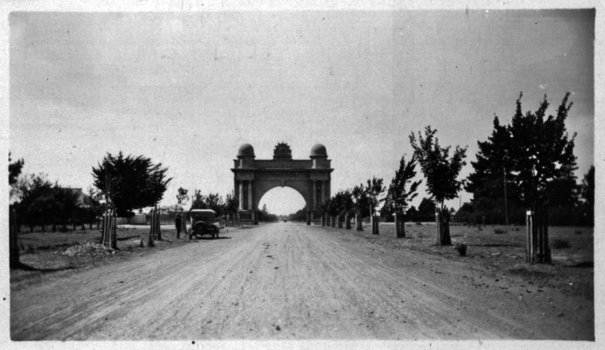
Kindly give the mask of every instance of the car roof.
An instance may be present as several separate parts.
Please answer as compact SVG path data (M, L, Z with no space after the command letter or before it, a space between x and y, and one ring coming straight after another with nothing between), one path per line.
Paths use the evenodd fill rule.
M191 209L190 212L195 213L215 213L215 211L211 209Z

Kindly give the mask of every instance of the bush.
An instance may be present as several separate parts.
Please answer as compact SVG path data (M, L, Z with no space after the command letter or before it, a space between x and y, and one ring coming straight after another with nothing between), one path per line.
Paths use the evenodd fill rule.
M466 256L467 252L467 245L463 243L456 243L454 247L454 249L456 249L461 256Z
M495 229L494 232L496 234L505 234L508 232L505 230L499 229Z
M554 239L552 243L552 247L555 249L566 249L571 248L569 241L561 239Z

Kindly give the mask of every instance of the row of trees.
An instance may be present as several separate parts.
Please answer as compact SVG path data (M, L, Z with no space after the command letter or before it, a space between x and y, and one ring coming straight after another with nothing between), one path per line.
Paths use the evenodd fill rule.
M384 199L383 195L386 189L383 185L383 179L376 178L374 177L364 185L363 183L353 188L338 192L332 197L323 201L320 205L319 209L322 215L322 225L330 225L335 226L338 222L338 227L341 227L346 220L346 228L351 229L350 221L354 214L356 218L358 232L363 230L362 223L363 218L374 215L377 207ZM373 233L377 234L377 226Z
M416 195L420 181L414 181L416 163L420 164L430 198L436 202L437 242L442 245L451 245L449 230L450 211L445 205L445 201L456 198L463 188L474 195L472 202L466 203L459 211L460 218L466 213L488 218L487 223L509 223L509 216L513 222L521 223L525 218L525 212L528 208L535 216L531 234L527 240L532 242L528 254L528 261L550 262L550 252L548 246L548 224L594 224L594 167L585 175L582 185L578 185L574 173L577 169L576 158L573 152L575 135L569 136L564 124L573 103L568 103L569 92L558 107L556 116L545 114L549 104L545 96L537 111L523 114L521 106L522 93L517 100L517 108L510 125L501 125L497 115L494 119L494 129L487 141L478 142L479 148L476 161L471 162L474 170L467 179L459 178L460 171L466 164L466 147L456 147L450 156L451 146L442 147L436 136L436 131L427 125L423 135L419 132L417 137L413 132L409 137L414 153L409 163L403 157L389 188L385 204L380 212L387 214L397 214L397 237L405 236L400 219L407 210L408 204ZM368 187L358 186L353 189L340 192L321 205L321 211L335 217L355 211L361 218L365 207L370 208L371 215L382 191L379 186L375 191L368 180Z
M11 187L11 196L16 200L12 206L16 211L19 219L18 226L25 225L30 227L39 226L44 230L47 225L53 225L53 231L58 223L65 227L68 223L89 223L92 229L92 224L101 215L109 209L115 209L118 217L133 217L133 210L156 205L162 198L170 179L166 177L167 168L163 168L161 163L155 164L148 158L142 156L136 157L130 156L126 157L120 152L116 157L108 153L97 167L92 167L95 188L90 187L87 193L83 193L79 190L61 187L57 182L51 183L44 174L27 174L20 176L24 161L20 160L12 163L9 155L9 183Z

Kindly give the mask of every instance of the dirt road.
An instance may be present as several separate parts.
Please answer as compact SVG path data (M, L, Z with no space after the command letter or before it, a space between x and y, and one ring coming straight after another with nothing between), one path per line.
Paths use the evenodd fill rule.
M62 278L11 293L11 336L13 340L38 339L76 340L147 339L197 340L202 339L408 339L594 339L593 328L589 327L585 315L574 314L574 300L556 291L524 284L513 276L499 276L488 270L462 262L410 250L393 250L368 244L369 237L354 236L341 230L286 223L279 223L226 233L218 240L199 240L183 246L73 274L68 278Z

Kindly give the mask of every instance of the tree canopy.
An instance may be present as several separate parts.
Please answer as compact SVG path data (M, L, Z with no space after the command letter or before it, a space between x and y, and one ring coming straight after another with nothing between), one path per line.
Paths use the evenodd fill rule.
M226 213L227 205L223 200L222 196L217 193L211 193L207 195L202 195L200 190L195 190L192 203L191 209L210 209L214 211L217 216L221 216Z
M168 184L172 179L166 177L167 168L162 168L162 163L154 164L150 158L142 156L135 157L130 155L126 157L120 152L116 157L108 153L97 167L93 167L94 186L108 198L110 204L116 208L117 215L121 217L130 217L135 214L131 210L152 206L158 203L162 198Z
M11 154L9 151L9 168L8 166L9 174L9 185L11 186L16 184L18 176L21 174L22 168L24 164L23 158L11 163Z
M419 131L417 139L413 132L409 137L410 142L415 151L414 156L420 165L425 178L428 192L443 207L445 200L456 198L457 194L462 188L465 180L459 180L458 176L463 166L466 165L465 159L467 147L461 148L457 145L451 158L450 153L451 146L445 147L441 147L436 136L437 130L433 130L430 126L427 126L423 137Z
M579 190L574 173L577 169L576 158L573 153L575 135L569 136L564 124L573 103L568 103L569 92L563 99L557 110L557 115L545 116L549 105L546 95L535 112L528 111L523 115L520 95L516 102L516 110L509 125L501 125L497 115L494 119L492 133L487 140L478 142L479 150L476 156L476 161L471 162L474 172L469 175L465 188L469 192L473 193L473 204L480 215L494 216L498 212L503 212L505 200L517 207L522 203L528 208L537 201L548 203L551 208L561 208L550 212L558 218L560 212L572 212L577 202L577 194ZM516 221L523 220L523 211L512 214L517 216Z
M392 180L388 190L385 202L385 208L390 208L384 211L387 212L401 212L406 210L409 202L413 200L417 195L417 187L421 184L421 180L413 182L410 181L416 176L415 166L416 168L416 160L412 157L409 162L406 162L405 155L401 159L399 169L396 171L395 176ZM411 182L409 189L405 190L409 182Z

